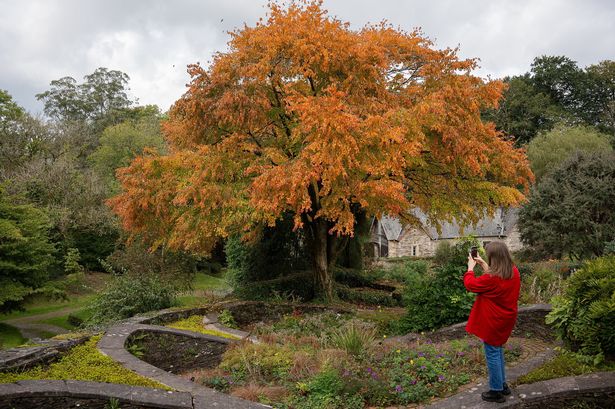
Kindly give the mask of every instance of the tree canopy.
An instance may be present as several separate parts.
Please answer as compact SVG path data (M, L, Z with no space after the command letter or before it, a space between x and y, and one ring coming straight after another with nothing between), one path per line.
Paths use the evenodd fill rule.
M4 190L0 188L0 285L2 289L0 296L0 312L6 312L20 307L22 300L45 283L48 277L47 269L51 262L54 249L48 238L49 222L44 212L30 205L17 203L8 197Z
M59 120L101 120L107 114L130 107L134 103L127 95L129 75L117 70L109 70L103 67L99 67L91 74L85 76L83 84L78 84L74 78L67 76L50 82L51 89L36 95L37 99L44 101L44 113L53 118Z
M557 257L568 256L577 259L601 255L607 242L615 240L615 161L615 152L577 152L571 157L545 177L532 189L528 203L520 210L519 227L523 241L541 255Z
M271 4L267 21L232 32L228 52L218 53L207 69L198 64L188 66L192 80L186 93L174 104L163 127L171 152L167 155L149 154L138 158L119 174L124 191L110 202L131 234L148 236L157 245L207 252L219 238L240 231L248 237L290 212L296 229L303 229L313 259L317 292L324 298L332 297L332 279L328 268L354 230L357 211L372 215L393 214L413 223L407 211L416 206L426 211L434 223L455 217L463 221L476 221L478 210L519 203L532 176L524 153L501 138L492 124L481 122L481 109L496 106L504 85L499 81L486 82L470 73L476 66L475 60L459 60L454 49L438 50L418 32L404 32L383 23L352 31L348 24L329 16L318 1L288 5Z
M527 152L531 167L537 179L539 179L560 165L577 151L591 152L612 151L612 147L608 136L600 133L594 129L584 126L577 126L571 127L560 125L553 129L536 137L528 145Z
M538 134L552 129L556 124L593 126L603 133L615 135L615 61L606 60L583 69L578 66L576 62L565 56L541 56L535 58L531 67L531 71L525 74L504 79L508 86L500 107L495 110L487 110L484 114L486 118L494 121L498 129L514 139L518 146L528 143Z

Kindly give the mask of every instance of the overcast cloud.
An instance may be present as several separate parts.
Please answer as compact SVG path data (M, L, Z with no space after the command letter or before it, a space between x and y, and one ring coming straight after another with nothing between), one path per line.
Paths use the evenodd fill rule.
M69 75L81 82L84 76L101 66L122 71L129 75L132 96L138 98L140 104L157 104L165 111L183 92L187 82L186 65L198 61L205 65L214 51L225 50L228 39L227 31L247 24L252 25L266 13L266 0L110 0L104 1L82 0L0 0L0 88L8 91L18 103L33 113L42 112L42 105L34 95L48 89L50 81ZM369 22L376 22L384 19L407 30L418 27L441 48L460 46L460 56L481 58L479 75L496 78L527 72L534 57L541 55L567 55L583 67L607 59L615 61L615 0L431 0L325 0L325 7L333 14L358 28Z

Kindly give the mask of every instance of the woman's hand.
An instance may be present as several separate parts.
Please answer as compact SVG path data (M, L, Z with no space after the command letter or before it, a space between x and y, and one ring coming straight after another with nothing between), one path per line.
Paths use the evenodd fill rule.
M487 263L479 256L481 255L476 255L478 256L473 259L477 262L476 263L480 264L484 272L486 273L489 271L489 267Z
M468 271L473 271L477 263L475 259L472 258L471 254L469 254L468 257Z

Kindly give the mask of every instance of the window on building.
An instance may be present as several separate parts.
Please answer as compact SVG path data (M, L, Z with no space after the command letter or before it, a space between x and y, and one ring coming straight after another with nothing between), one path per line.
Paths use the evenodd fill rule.
M414 245L412 247L412 256L417 256L417 247L418 246Z

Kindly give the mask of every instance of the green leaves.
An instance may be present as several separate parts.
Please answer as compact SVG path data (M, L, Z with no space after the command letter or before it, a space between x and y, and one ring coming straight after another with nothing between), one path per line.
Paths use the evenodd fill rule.
M552 312L546 317L546 322L554 327L557 333L571 349L578 351L584 354L594 356L596 361L615 353L615 303L615 256L609 256L600 258L587 262L583 268L572 275L566 283L564 295L554 299Z
M527 204L521 209L519 217L519 228L523 241L539 254L558 258L567 255L575 259L601 255L605 247L605 243L615 239L615 170L615 154L611 152L590 153L577 153L537 184L531 193Z

